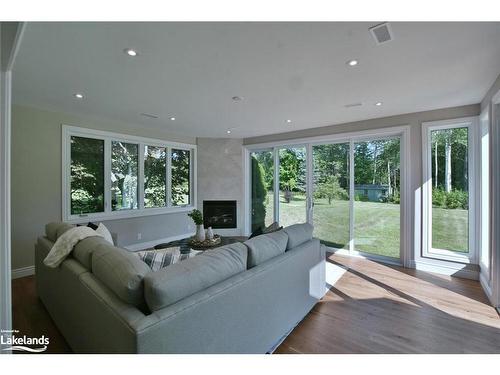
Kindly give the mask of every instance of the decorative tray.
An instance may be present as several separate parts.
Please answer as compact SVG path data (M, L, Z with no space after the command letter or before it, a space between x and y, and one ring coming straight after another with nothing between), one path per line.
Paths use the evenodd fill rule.
M206 239L203 241L196 240L194 236L189 239L188 244L193 247L204 248L208 248L216 246L220 244L221 242L221 236L216 234L215 234L213 238L214 239Z

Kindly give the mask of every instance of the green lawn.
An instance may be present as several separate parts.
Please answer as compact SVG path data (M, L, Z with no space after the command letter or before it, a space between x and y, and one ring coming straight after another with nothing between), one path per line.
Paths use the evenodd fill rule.
M399 205L390 203L361 202L355 201L354 206L354 246L356 250L391 257L399 258L400 236L400 214ZM349 238L349 202L334 200L329 205L326 199L316 199L314 206L314 235L328 245L338 248L348 248ZM433 208L433 247L438 248L466 252L467 247L468 210ZM286 203L281 193L280 195L280 224L286 226L306 220L304 195L294 194L291 203ZM272 222L272 193L268 199L266 223Z

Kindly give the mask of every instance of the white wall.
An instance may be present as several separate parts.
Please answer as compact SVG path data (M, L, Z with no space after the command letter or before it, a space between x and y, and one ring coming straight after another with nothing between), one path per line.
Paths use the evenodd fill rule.
M196 144L196 139L168 133L157 129L153 130L128 124L89 117L84 118L71 115L15 105L12 114L12 269L18 269L32 266L34 262L34 245L37 237L44 234L45 223L61 220L61 204L62 200L61 183L61 159L62 155L61 144L61 124L72 125L165 140ZM185 213L177 213L116 220L103 221L111 231L118 234L118 245L124 246L192 233L195 227ZM142 238L138 240L138 233L142 233Z
M198 207L201 211L203 207L203 200L236 200L238 216L237 219L237 229L217 229L216 232L224 235L242 235L243 231L243 215L244 211L243 192L243 178L242 139L217 138L197 138L198 166Z

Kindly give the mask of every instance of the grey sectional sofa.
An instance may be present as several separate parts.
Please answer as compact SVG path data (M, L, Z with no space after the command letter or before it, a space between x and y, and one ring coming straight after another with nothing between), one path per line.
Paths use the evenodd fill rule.
M134 254L109 244L99 237L91 237L79 242L71 255L56 270L47 267L42 263L57 238L72 226L64 223L51 223L46 226L46 236L39 237L35 247L36 261L36 281L38 294L71 348L78 353L265 353L271 351L307 314L324 293L324 252L318 240L312 238L312 227L307 224L293 225L275 233L258 236L242 244L234 244L212 250L154 272Z

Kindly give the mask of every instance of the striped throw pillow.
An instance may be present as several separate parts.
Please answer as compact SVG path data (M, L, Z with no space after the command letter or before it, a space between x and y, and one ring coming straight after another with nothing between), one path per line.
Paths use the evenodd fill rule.
M168 248L156 250L147 250L136 252L139 258L147 264L152 270L152 271L156 271L169 265L174 264L186 259L193 257L202 252L202 251L191 250L189 253L180 253L180 247L171 247L173 248Z

